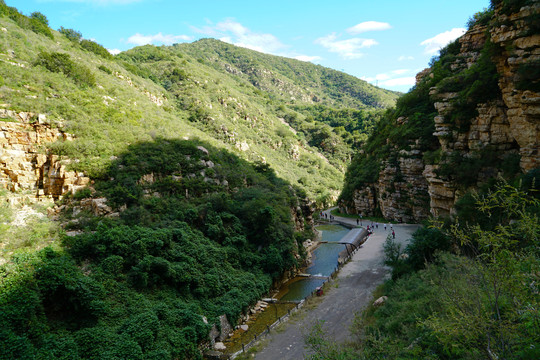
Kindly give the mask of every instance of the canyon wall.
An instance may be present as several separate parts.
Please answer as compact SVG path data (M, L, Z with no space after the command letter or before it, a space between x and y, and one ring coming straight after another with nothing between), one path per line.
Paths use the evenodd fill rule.
M461 159L465 161L494 153L499 159L518 158L521 172L525 173L539 167L540 94L538 90L538 79L533 69L540 67L540 35L538 31L536 21L540 12L540 4L523 7L514 14L503 14L500 7L496 8L489 25L475 25L459 39L460 50L450 65L456 83L461 81L457 76L466 77L469 69L480 61L483 52L488 45L495 48L490 57L496 68L500 93L496 98L475 105L477 116L468 119L467 123L457 127L453 116L461 102L458 92L444 91L444 86L435 86L429 89L430 98L436 111L434 134L439 142L438 157L445 159ZM472 188L476 188L489 179L502 175L501 166L478 161L480 168L473 169L476 177L474 182L465 184L459 179L469 174L449 174L448 164L444 175L440 163L426 161L426 154L418 150L418 142L410 145L410 150L399 150L395 158L383 160L377 182L365 184L354 191L353 198L340 204L344 211L366 215L382 214L385 218L407 222L417 222L432 216L451 216L455 211L454 206L459 197ZM435 75L432 67L417 74L417 84ZM395 122L395 126L405 126L409 119L401 116Z

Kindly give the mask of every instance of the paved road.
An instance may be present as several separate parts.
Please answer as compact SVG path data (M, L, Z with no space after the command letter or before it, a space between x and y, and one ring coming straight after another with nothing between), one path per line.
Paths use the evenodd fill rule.
M318 320L324 320L323 328L328 336L340 342L344 341L350 336L349 329L356 312L360 311L373 300L372 293L377 286L384 281L390 270L382 263L383 259L382 246L390 230L388 226L387 232L379 223L379 229L375 231L354 255L352 259L342 268L337 277L338 281L338 287L331 287L317 308L307 312L306 316L297 321L286 324L285 330L281 332L272 332L269 338L268 345L254 357L258 360L292 360L303 359L308 350L304 348L304 336ZM392 225L396 233L396 241L405 243L419 226L415 225L399 224L401 225ZM343 218L338 219L356 225L356 220Z

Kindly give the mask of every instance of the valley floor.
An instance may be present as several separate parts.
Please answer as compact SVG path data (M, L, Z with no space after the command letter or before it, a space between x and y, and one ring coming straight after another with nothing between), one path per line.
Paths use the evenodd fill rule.
M383 264L383 244L391 229L385 230L379 223L379 227L368 239L353 256L349 262L342 268L324 296L321 303L314 309L309 310L304 308L301 315L284 325L283 331L273 331L269 336L267 346L254 356L258 360L293 360L302 359L309 354L309 349L305 348L304 338L318 321L324 321L323 329L328 337L339 342L346 341L350 336L349 329L355 314L365 308L372 300L372 294L376 287L384 281L391 270ZM396 242L405 244L419 225L399 224L393 224L396 235ZM338 220L356 225L356 219L336 217Z

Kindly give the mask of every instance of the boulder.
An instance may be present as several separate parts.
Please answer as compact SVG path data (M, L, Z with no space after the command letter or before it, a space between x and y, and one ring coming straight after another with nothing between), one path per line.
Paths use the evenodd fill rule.
M226 339L233 330L233 328L229 322L226 316L227 315L222 315L219 317L221 332L219 336L219 340L222 341Z
M205 148L202 146L197 146L197 149L206 154L207 156L209 153L209 151Z
M375 307L383 305L388 298L387 296L383 296L374 301L373 306L375 306Z
M216 342L214 346L214 349L219 351L220 350L226 350L226 347L223 342Z

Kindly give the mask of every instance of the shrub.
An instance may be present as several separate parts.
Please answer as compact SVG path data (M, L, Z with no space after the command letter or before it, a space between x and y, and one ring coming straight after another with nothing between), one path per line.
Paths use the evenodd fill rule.
M108 74L112 74L112 71L110 69L103 65L101 65L97 68L100 70Z
M51 72L62 73L73 80L78 86L95 86L95 78L91 71L86 67L72 61L69 55L70 54L53 52L50 53L46 52L41 52L34 63L34 66L42 66Z
M491 8L485 8L484 10L476 13L471 17L469 19L467 22L467 27L469 30L476 25L484 26L488 24L494 14L494 10Z
M68 29L61 26L58 30L58 31L71 41L74 42L79 43L82 38L82 33L73 29Z
M415 232L405 250L408 255L407 262L413 271L416 271L424 268L426 264L432 263L435 259L436 252L444 252L450 250L450 238L438 229L428 228L422 227Z
M80 44L82 48L106 59L111 59L113 58L112 54L110 54L108 50L101 45L93 41L84 39L85 40L80 41Z
M0 14L4 14L17 23L20 27L24 29L28 29L36 33L41 34L54 40L54 37L50 29L47 25L48 21L44 15L38 12L33 13L30 17L25 16L18 12L16 8L7 6L2 2L0 5Z
M30 16L30 18L35 19L42 23L43 25L48 26L49 24L48 20L45 15L41 13L36 11L37 12L33 12Z
M76 200L82 200L82 199L90 197L92 195L92 191L91 189L86 187L86 188L81 189L73 194L73 198Z

